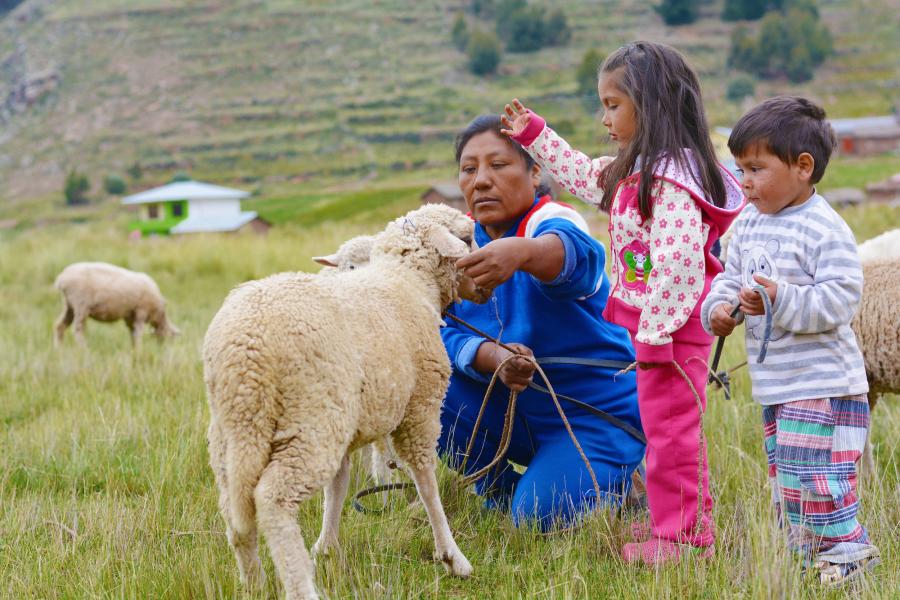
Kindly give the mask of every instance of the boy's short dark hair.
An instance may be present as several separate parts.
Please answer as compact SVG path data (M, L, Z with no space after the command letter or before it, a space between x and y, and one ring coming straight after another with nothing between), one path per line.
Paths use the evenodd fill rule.
M810 182L814 184L820 181L836 143L835 132L825 118L825 111L821 107L802 97L779 96L765 101L752 109L739 119L729 137L728 146L735 158L744 155L753 144L764 143L771 153L787 164L795 164L801 153L808 152L813 158L815 163Z

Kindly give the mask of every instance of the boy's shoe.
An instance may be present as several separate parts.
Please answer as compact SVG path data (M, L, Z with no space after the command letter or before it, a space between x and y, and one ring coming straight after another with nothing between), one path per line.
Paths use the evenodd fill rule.
M622 549L622 557L626 564L633 564L640 561L649 566L658 566L676 562L687 556L692 556L702 559L712 558L714 554L714 546L700 547L677 543L661 538L652 538L640 543L629 543L624 545Z
M872 569L881 562L880 557L877 553L873 555L853 562L845 563L832 563L825 561L818 561L814 565L819 571L819 579L821 584L830 587L837 587L842 585L847 582L857 578L864 573Z

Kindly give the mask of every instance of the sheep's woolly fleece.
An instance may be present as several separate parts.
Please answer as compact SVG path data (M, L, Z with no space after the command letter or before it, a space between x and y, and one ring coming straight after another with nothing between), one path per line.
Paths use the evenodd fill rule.
M413 473L433 473L436 462L435 448L440 428L439 411L450 377L450 365L438 331L439 312L456 294L455 260L469 249L463 241L472 237L473 222L449 206L428 205L393 222L375 238L368 268L320 276L287 272L241 285L232 291L210 325L203 345L204 371L212 417L209 432L211 462L220 490L220 504L244 579L252 580L259 574L255 528L257 514L287 592L312 587L303 556L296 555L296 546L304 547L294 519L297 504L334 479L348 452L390 433L396 452ZM439 549L453 573L466 574L471 568L448 534L438 539L442 528L432 523Z

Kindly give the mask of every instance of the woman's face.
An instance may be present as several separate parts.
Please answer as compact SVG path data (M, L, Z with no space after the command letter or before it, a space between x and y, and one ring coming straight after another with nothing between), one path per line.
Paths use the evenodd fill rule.
M528 169L522 155L505 140L492 131L487 131L471 137L464 147L459 160L459 184L473 217L484 226L491 237L495 239L503 235L515 221L528 211L534 201L535 191L540 182L540 167L536 164Z

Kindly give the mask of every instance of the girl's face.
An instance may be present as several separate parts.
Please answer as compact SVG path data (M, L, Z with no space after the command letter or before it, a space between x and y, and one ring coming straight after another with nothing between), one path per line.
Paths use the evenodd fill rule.
M633 139L637 128L637 120L635 107L631 99L621 89L620 82L622 74L622 68L609 72L601 73L598 86L598 91L600 99L605 111L602 122L609 132L610 136L620 150L626 149Z
M535 190L540 182L540 167L535 164L529 170L523 157L510 143L490 130L471 137L464 147L459 160L459 184L473 217L484 226L489 235L494 239L503 235L514 222L530 209L534 201Z

